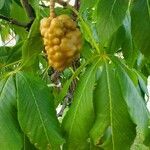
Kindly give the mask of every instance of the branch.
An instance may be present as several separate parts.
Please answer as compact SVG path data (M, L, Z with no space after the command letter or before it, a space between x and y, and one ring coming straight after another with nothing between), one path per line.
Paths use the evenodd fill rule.
M2 19L9 22L9 23L22 27L26 28L27 26L28 28L28 23L20 22L15 19L11 18L9 18L0 14L0 19Z
M80 5L80 1L79 0L75 0L75 3L74 8L77 10L79 10Z
M35 12L31 5L29 4L28 0L21 0L22 5L25 10L27 15L30 19L32 21L32 23L35 18L36 17Z

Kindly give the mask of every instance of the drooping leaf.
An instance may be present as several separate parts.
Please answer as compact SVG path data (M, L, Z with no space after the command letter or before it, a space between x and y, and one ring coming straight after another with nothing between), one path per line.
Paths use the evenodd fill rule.
M97 5L96 13L96 17L95 15L97 21L96 23L98 34L99 34L100 42L105 46L110 38L113 34L113 33L117 31L120 26L121 26L126 14L128 7L129 0L100 0Z
M146 144L149 144L148 139L150 135L149 122L150 116L148 111L146 105L144 98L141 96L136 87L138 83L138 77L135 73L126 66L121 63L121 62L117 60L117 58L113 60L117 63L118 67L118 74L119 82L121 89L122 95L124 99L125 100L128 107L128 110L132 119L133 122L137 125L137 129L141 143L146 142L147 140ZM134 81L137 80L136 82ZM137 79L135 79L136 77Z
M97 82L96 88L94 94L95 117L95 121L91 131L90 133L93 141L95 145L97 145L107 150L111 149L112 150L120 150L120 148L123 150L128 150L133 142L135 137L135 126L131 120L128 111L127 106L122 96L119 83L117 78L116 75L116 70L114 65L107 62L105 62L102 67L102 72Z
M115 53L119 51L121 51L123 54L124 58L125 58L127 63L131 66L133 66L135 62L135 61L137 58L138 52L136 48L134 47L131 31L131 19L129 10L128 10L124 20L123 21L122 27L121 25L118 30L113 34L108 43L108 50L107 48L108 53Z
M9 149L17 150L21 150L21 149L23 145L23 136L19 126L19 124L17 120L16 100L16 91L15 84L13 76L11 76L7 78L0 81L0 149L5 150L11 150Z
M17 101L18 109L18 117L21 128L30 140L31 143L35 145L35 147L43 149L59 149L60 144L63 144L64 140L61 135L61 132L58 121L56 117L56 113L54 109L53 97L49 90L49 89L43 82L40 78L37 78L30 74L25 73L21 72L16 73L17 89L17 93L18 97Z
M38 66L38 61L37 57L42 50L43 45L42 40L40 33L39 26L39 18L36 18L31 27L30 30L28 37L25 41L23 45L22 51L23 63L24 67L30 70L34 69L35 70L37 69L39 65Z
M131 13L132 25L132 31L133 39L138 50L139 49L145 56L146 57L150 58L150 41L149 43L150 37L150 1L148 0L135 0L137 1L133 1Z
M74 94L73 102L63 121L64 134L65 134L67 141L66 139L66 144L64 145L64 149L67 150L76 150L76 149L80 150L84 149L88 149L89 145L88 141L87 143L87 138L89 137L89 133L88 133L92 125L93 120L94 118L93 99L93 93L95 81L95 77L96 67L99 62L99 60L97 60L93 65L88 68L87 69L84 74L80 79L79 83Z

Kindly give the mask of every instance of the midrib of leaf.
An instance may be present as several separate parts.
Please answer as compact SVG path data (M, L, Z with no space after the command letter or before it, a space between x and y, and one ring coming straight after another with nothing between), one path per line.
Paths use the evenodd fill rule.
M109 18L109 20L112 15L113 10L116 3L116 0L114 0L110 13Z
M36 101L36 99L33 92L32 91L32 87L31 89L30 84L28 84L27 80L26 79L23 75L19 74L24 78L25 81L29 86L29 88L34 99L35 104L37 108L40 118L44 131L48 142L49 142L51 148L50 140L48 136L46 128L44 124L44 122L42 118L42 116L40 112L40 110Z
M8 78L4 83L2 88L0 92L0 95L2 95L4 88L8 80Z
M70 137L73 127L73 126L77 112L79 105L81 101L81 99L83 95L84 94L81 94L78 100L77 106L74 113L73 120L71 124L70 131L69 132L69 136L67 137ZM95 64L93 67L93 69L91 69L91 73L90 71L88 78L87 76L86 84L85 85L86 85L90 77L93 72L93 71L99 62L101 60L99 59ZM81 92L79 93L85 93L83 91L85 90L86 86L85 86L84 86Z
M128 11L130 7L131 6L132 0L129 0L128 7Z
M114 137L113 128L113 124L112 111L112 100L111 93L110 82L108 70L107 62L105 62L106 68L106 77L107 83L108 87L107 85L108 91L109 100L110 114L110 120L112 135L112 142L113 150L115 150L114 145Z

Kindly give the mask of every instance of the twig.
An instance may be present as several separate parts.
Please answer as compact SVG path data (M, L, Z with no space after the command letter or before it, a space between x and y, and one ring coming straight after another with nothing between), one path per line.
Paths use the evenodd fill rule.
M79 0L75 0L75 3L74 8L77 10L79 10L80 5L80 1Z
M54 70L53 70L53 72L51 76L51 80L53 84L54 83L56 86L57 91L59 92L61 89L60 75L60 73L58 71Z
M28 23L20 22L15 19L11 18L9 18L0 14L0 19L2 19L9 22L9 23L22 27L26 28L28 25Z
M32 7L29 3L28 0L21 0L22 5L26 12L26 13L32 22L34 20L36 16L35 13L34 9Z
M33 8L29 3L28 0L21 0L21 3L26 12L27 15L30 19L30 21L27 25L27 30L28 32L33 22L36 17L35 12Z

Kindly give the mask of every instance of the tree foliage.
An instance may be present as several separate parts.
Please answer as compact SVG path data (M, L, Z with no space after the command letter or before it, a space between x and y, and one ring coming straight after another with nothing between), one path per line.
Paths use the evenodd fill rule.
M150 74L150 0L94 0L81 0L79 4L77 0L74 7L68 5L63 1L56 1L64 7L55 7L55 11L56 15L67 14L75 20L82 33L82 45L80 59L72 63L74 64L61 72L57 72L48 66L42 38L39 27L41 18L49 16L49 3L45 1L31 0L0 0L0 35L3 43L0 47L0 145L0 149L5 150L33 150L37 149L46 150L57 150L61 149L66 150L130 150L146 150L150 149L150 115L147 106L145 95L148 95L147 86L147 78ZM61 117L55 111L62 107ZM10 46L7 44L15 38L15 44Z

